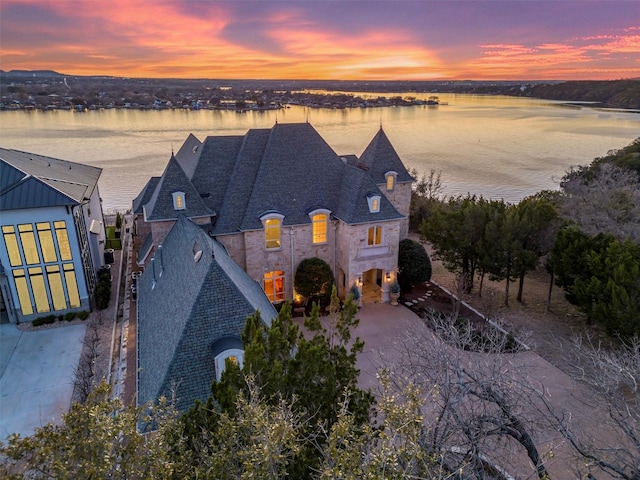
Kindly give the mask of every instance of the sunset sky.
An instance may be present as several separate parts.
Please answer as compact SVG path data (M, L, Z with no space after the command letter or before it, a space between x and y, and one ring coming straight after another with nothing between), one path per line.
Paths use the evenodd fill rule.
M0 0L0 68L6 71L17 69L51 69L65 74L145 77L381 80L494 79L605 79L640 78L640 0L570 1L551 0L469 1L366 1L315 0L276 1L132 0Z

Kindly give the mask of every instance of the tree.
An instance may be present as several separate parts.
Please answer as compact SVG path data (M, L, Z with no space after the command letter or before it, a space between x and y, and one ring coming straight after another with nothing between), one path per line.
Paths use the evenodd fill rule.
M450 198L447 202L440 205L420 227L421 236L433 245L435 258L442 260L447 269L459 275L464 280L464 292L469 293L473 290L474 278L484 252L484 238L486 225L492 212L506 208L504 202L489 201L473 196Z
M334 282L333 272L328 264L323 260L317 257L313 257L301 261L296 270L294 281L294 287L296 292L301 295L312 301L321 299L326 300L331 293Z
M530 270L534 269L538 261L537 254L526 247L526 240L531 236L532 226L528 219L524 218L517 206L509 206L503 211L494 211L487 225L485 240L487 247L485 251L485 256L482 261L483 265L490 274L490 280L506 280L504 305L508 306L509 302L510 283L520 277Z
M640 243L640 177L637 172L630 169L619 167L611 163L599 162L591 167L580 167L571 169L563 178L561 184L564 193L561 209L563 215L574 222L586 233L593 235L600 233L610 233L619 240L631 239L636 243Z
M73 404L68 413L63 414L61 425L48 424L37 429L32 436L23 438L16 434L10 436L6 445L0 443L0 454L5 465L0 467L3 478L56 479L92 479L169 478L176 467L169 457L164 438L177 425L175 413L166 404L163 399L158 407L124 407L120 400L110 398L110 387L103 381L89 396L86 402ZM158 435L147 436L137 428L140 423L159 425Z
M426 449L438 458L446 458L451 469L463 468L468 478L486 478L487 467L492 464L508 470L519 471L511 462L524 454L528 457L537 476L542 479L549 477L542 453L538 449L535 439L539 417L535 415L542 390L531 384L523 374L523 366L514 364L512 352L505 355L504 351L525 350L520 343L514 345L510 337L497 330L485 332L482 349L487 353L480 355L471 355L466 351L472 348L476 340L471 329L461 328L455 318L432 313L427 317L438 338L426 327L412 331L402 338L401 349L404 353L399 367L416 386L425 392L423 406L429 406L430 415L425 415ZM458 453L455 457L450 452Z
M609 333L630 337L640 332L640 247L630 241L619 242L611 235L599 234L591 237L574 226L568 226L559 231L548 261L549 267L553 269L557 284L565 289L565 297L587 315L588 321L601 323Z
M438 208L443 188L441 177L441 172L434 169L430 170L429 175L423 173L420 178L418 172L415 168L410 170L410 175L417 180L413 186L411 194L411 200L409 226L412 231L418 231L420 226L430 215L434 209Z
M426 282L431 279L432 269L431 262L427 253L423 245L410 239L402 239L399 244L398 265L399 273L398 278L402 288L408 291L416 284Z
M574 348L570 350L575 356L574 363L582 366L579 373L582 379L591 389L599 394L606 413L599 421L600 427L595 431L575 431L565 420L564 416L549 409L557 429L569 443L579 457L583 459L588 475L584 478L597 478L591 474L602 472L614 478L633 480L640 478L640 338L636 336L614 348L606 348L599 343L595 343L591 337L574 339ZM600 437L603 428L608 428L615 432L616 444L603 444Z
M558 196L556 192L543 191L533 196L528 197L522 200L517 207L520 215L523 219L525 224L529 227L528 235L523 238L523 247L528 250L534 253L537 258L535 264L523 264L519 274L519 284L517 300L522 302L524 280L525 274L529 271L526 267L530 266L535 269L538 266L540 258L548 254L552 248L555 237L562 224L562 221L557 210Z
M349 297L341 309L335 286L332 290L327 327L321 324L318 303L314 304L310 316L303 321L308 335L301 334L291 318L291 307L286 303L268 329L256 314L247 320L243 336L245 354L242 370L228 363L220 381L212 384L212 396L205 404L197 403L183 418L186 441L194 455L211 454L216 446L210 446L208 451L199 447L197 440L202 430L216 431L220 428L219 418L222 413L233 417L237 414L235 400L240 393L248 395L247 375L253 378L265 401L271 406L283 399L291 404L295 413L313 419L314 424L308 423L300 436L305 439L293 458L288 473L293 478L309 478L310 472L320 464L318 441L314 436L313 424L328 430L337 422L341 404L347 399L348 409L359 426L369 422L374 396L357 387L359 370L355 367L358 353L362 352L364 344L359 338L351 339L351 332L357 325L356 306Z

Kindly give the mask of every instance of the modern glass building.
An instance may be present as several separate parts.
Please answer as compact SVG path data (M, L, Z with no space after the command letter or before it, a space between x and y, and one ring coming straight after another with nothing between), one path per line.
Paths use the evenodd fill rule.
M89 309L98 269L103 262L105 239L101 205L97 183L101 172L100 168L14 150L0 149L0 286L2 315L12 323L30 321L40 316L64 314L68 311Z

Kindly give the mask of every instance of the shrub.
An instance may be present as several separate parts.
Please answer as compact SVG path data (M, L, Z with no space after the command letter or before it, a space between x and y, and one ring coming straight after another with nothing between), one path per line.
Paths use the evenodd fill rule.
M425 282L430 280L432 272L432 266L428 255L424 248L421 244L410 239L405 239L400 242L399 247L398 264L399 272L398 279L403 290L408 291L416 284Z
M33 326L36 327L40 326L44 324L44 317L40 317L33 320L32 323Z
M294 280L294 287L297 293L312 300L314 299L325 300L329 298L334 281L333 273L329 265L323 260L314 256L313 258L304 259L297 268Z
M83 321L87 319L89 316L89 312L84 310L79 312L78 311L77 316L78 318Z
M76 312L67 312L64 317L66 321L72 321L75 317L76 319Z

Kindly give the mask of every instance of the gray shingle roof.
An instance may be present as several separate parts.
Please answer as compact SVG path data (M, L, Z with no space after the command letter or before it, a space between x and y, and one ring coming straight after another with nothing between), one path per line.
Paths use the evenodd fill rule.
M193 188L202 201L202 207L218 214L211 233L218 235L262 228L261 215L268 211L284 214L284 225L310 224L308 213L312 208L326 208L347 224L354 224L404 218L382 194L380 212L371 214L368 209L367 194L379 190L376 184L385 184L384 173L391 170L397 171L397 182L413 181L382 130L378 132L363 154L364 161L369 166L364 169L355 168L355 164L365 164L352 155L340 158L309 123L294 124L276 124L270 129L251 129L243 136L207 137L195 155L184 145L179 152L183 160L170 161L152 197L145 208L148 220L175 218L170 195L161 191ZM198 142L191 135L185 143L192 149ZM163 194L166 202L161 205L159 199ZM187 216L193 218L194 214L188 211ZM184 171L179 165L186 165ZM190 209L189 196L187 202Z
M413 178L410 176L405 167L382 128L381 127L359 159L358 165L367 170L369 174L376 184L382 184L386 182L384 174L390 171L394 171L397 173L396 182L412 182Z
M138 404L154 401L162 395L169 396L176 393L178 410L187 410L197 398L205 400L210 392L210 384L216 378L212 349L215 342L225 336L240 336L247 316L259 309L264 322L269 324L276 314L275 309L264 294L261 287L233 262L222 246L206 234L202 229L181 214L153 260L138 281L138 365L139 371ZM203 251L195 262L194 251Z
M90 198L97 185L102 169L96 167L15 150L0 148L0 209L4 210L59 205L71 205L78 204Z
M178 162L173 155L169 161L148 203L144 204L145 218L146 221L153 221L173 219L177 218L178 214L183 214L190 218L216 215L215 213L204 204L199 192L195 188L188 178ZM174 210L173 196L174 192L181 192L185 193L185 210Z
M132 210L134 214L143 214L143 206L148 203L152 196L159 182L161 177L151 177L143 189L137 197L133 200L132 205Z

